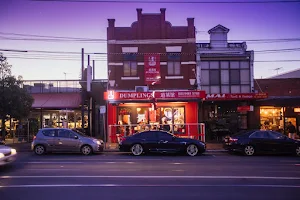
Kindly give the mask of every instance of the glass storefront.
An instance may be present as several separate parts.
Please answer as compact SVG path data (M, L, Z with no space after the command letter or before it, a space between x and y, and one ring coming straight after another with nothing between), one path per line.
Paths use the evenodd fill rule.
M169 106L167 107L159 107L155 110L150 107L118 107L117 112L118 120L117 125L121 125L118 132L122 132L126 131L130 134L135 132L139 132L145 130L151 130L162 129L163 125L166 124L170 126L170 131L178 133L185 133L184 125L185 121L185 106Z
M261 129L278 131L281 132L283 132L284 128L284 124L283 113L284 112L283 107L264 106L262 107L260 107L260 119Z

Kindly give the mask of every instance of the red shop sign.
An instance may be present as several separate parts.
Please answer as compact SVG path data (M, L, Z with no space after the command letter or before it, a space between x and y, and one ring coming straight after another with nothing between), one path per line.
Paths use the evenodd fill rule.
M239 106L237 107L237 111L240 112L253 111L254 109L255 108L251 105L246 105L248 106Z
M206 100L239 100L256 99L263 99L268 97L269 96L265 93L241 93L237 94L207 94L206 96Z
M153 98L153 93L156 100L157 99L189 99L193 98L198 99L204 99L206 95L204 91L175 91L155 92L121 92L109 91L104 93L104 99L107 100L152 100Z
M146 54L144 57L144 64L145 80L145 84L147 85L160 84L161 77L160 76L160 55L158 54Z

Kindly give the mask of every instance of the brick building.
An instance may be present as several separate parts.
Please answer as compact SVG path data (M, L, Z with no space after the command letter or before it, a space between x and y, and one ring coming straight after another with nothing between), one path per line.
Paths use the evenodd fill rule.
M142 13L142 9L137 9L137 21L133 22L130 27L115 27L115 19L108 19L107 37L108 41L107 51L108 53L108 91L105 96L108 101L108 110L109 140L116 141L115 133L118 133L119 129L125 126L130 129L130 133L141 130L140 124L150 124L152 127L167 122L170 126L172 132L185 135L198 134L198 126L192 127L186 125L190 123L198 123L198 102L205 98L205 92L195 90L196 76L196 57L195 30L193 18L187 18L187 26L173 26L170 22L166 21L166 9L162 8L159 13L151 14L146 14Z

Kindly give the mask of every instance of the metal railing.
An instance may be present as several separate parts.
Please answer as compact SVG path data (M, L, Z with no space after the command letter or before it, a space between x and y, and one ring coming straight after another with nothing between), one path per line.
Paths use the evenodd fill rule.
M121 138L124 137L136 134L137 133L144 131L153 130L151 131L160 130L166 130L164 127L166 124L131 124L129 125L108 125L108 135L107 142L110 143L119 143ZM205 142L205 124L203 123L186 123L184 124L168 124L170 127L168 132L169 132L179 137L197 139L202 141Z

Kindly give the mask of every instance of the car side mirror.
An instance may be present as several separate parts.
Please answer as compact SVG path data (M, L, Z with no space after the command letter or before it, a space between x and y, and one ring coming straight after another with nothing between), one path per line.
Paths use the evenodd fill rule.
M76 136L75 134L74 139L79 139L77 135Z

